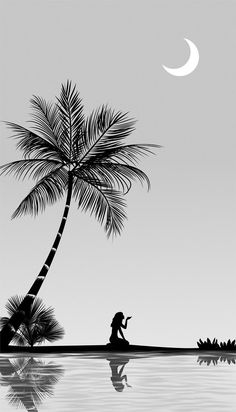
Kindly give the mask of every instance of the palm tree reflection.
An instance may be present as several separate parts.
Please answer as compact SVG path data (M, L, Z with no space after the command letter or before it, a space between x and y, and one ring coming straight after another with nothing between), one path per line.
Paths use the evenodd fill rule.
M5 386L9 386L9 390L7 397L9 403L18 408L20 406L24 406L27 411L36 412L38 411L37 407L42 403L43 399L53 395L53 387L58 381L64 372L62 367L52 362L46 363L41 360L31 358L18 358L13 360L6 358L0 358L0 371L1 375L0 380L0 385Z
M217 365L219 361L220 362L225 362L229 364L236 364L236 355L234 354L229 354L225 353L221 355L203 355L198 357L197 361L199 364L200 365L206 364L207 366L212 365Z
M125 357L120 358L116 357L113 358L107 358L108 362L109 360L109 365L111 369L111 373L112 373L111 379L114 389L119 392L122 392L126 385L126 387L133 387L127 383L127 375L123 373L125 365L129 362L129 358ZM123 380L126 384L124 386Z

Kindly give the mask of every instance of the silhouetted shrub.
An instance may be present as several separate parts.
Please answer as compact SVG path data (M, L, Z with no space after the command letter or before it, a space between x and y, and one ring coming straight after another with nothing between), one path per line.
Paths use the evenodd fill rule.
M217 340L215 337L211 343L211 341L208 337L206 341L202 341L200 338L198 342L197 341L198 348L202 350L219 349L219 345Z
M201 338L197 343L199 349L204 350L236 350L236 342L235 338L232 342L230 339L226 342L222 342L218 343L218 341L215 337L212 341L208 338L204 341L203 342Z
M24 320L15 334L12 340L12 343L22 346L30 346L32 347L36 344L40 344L46 340L50 342L53 342L64 337L64 330L57 321L54 316L54 309L50 307L46 308L41 299L36 297L33 302ZM16 295L8 299L6 307L9 317L0 317L0 328L4 327L8 322L12 315L13 315L17 312L20 305L24 298Z
M234 349L236 349L236 345L235 338L232 342L230 339L226 342L220 342L220 347L223 349L229 350Z

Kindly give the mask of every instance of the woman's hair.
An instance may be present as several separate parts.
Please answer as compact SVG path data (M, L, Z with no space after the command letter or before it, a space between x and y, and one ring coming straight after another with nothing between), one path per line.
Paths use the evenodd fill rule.
M124 316L122 312L117 312L113 318L111 325L111 327L115 326L119 326L124 318Z

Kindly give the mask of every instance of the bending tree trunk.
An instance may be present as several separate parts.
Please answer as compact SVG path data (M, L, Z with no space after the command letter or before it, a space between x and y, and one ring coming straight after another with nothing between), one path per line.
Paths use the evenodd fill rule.
M28 292L19 307L17 312L11 317L6 325L2 329L0 333L0 351L6 350L13 337L25 318L25 314L29 311L32 304L41 287L43 282L45 279L51 265L56 252L60 242L63 231L66 223L70 205L72 193L73 177L69 171L68 188L66 203L63 215L59 229L51 249L45 262L39 274Z

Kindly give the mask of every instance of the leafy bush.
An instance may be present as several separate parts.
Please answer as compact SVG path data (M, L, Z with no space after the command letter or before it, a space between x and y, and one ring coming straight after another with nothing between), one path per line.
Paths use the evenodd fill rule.
M232 342L230 339L226 342L221 342L220 345L221 349L225 349L228 350L232 349L236 349L236 345L235 338Z
M236 350L236 342L235 338L232 342L230 339L226 342L222 342L218 343L218 340L215 338L211 341L208 337L207 340L203 341L200 338L197 344L200 350Z
M33 302L21 325L13 337L12 342L17 345L24 346L30 346L32 347L36 344L40 344L46 340L50 342L53 342L60 339L64 336L64 330L57 321L54 316L54 309L50 307L46 308L41 299L36 297ZM6 305L6 307L9 317L4 317L0 318L0 327L2 328L8 322L12 315L18 311L19 306L23 300L23 297L17 296L10 297Z
M197 344L200 350L201 349L205 350L214 349L219 349L219 345L217 339L215 338L211 341L208 337L206 341L202 341L200 338L199 341L198 340Z

